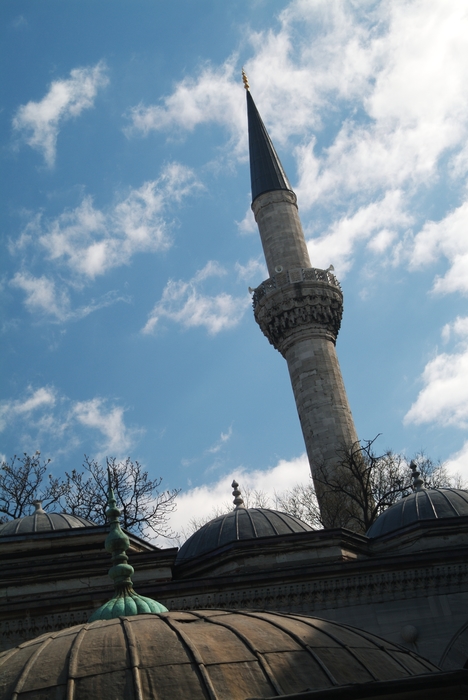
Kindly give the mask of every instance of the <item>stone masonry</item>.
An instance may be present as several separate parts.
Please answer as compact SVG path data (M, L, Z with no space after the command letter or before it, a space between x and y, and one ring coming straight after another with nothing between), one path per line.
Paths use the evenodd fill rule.
M335 349L336 338L341 324L343 298L339 284L330 271L312 269L298 212L295 193L287 190L262 193L254 200L252 207L259 229L270 277L255 290L253 302L256 321L270 342L285 358L287 362L310 465L326 526L334 526L333 522L327 522L327 515L323 506L324 487L317 478L319 468L329 474L338 467L340 449L354 445L358 440ZM348 526L356 529L351 521Z
M278 266L285 270L297 268L309 268L311 265L298 211L296 195L292 191L284 190L277 190L264 193L256 198L252 205L252 209L258 226L269 274L271 276L278 272Z

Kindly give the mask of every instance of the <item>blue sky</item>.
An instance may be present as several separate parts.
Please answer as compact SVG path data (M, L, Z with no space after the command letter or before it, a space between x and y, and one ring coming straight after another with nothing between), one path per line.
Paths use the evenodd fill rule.
M229 500L231 479L272 493L307 479L308 469L286 364L255 326L248 291L267 277L259 239L250 211L245 97L239 72L244 64L253 95L296 192L313 266L334 265L345 295L345 312L337 349L359 436L368 440L381 433L377 449L391 448L411 456L420 449L468 477L468 340L467 131L468 17L458 0L354 2L324 0L211 2L202 1L4 1L1 6L3 87L0 116L2 127L2 393L0 411L3 456L40 449L56 474L80 466L84 454L103 459L108 455L137 459L168 488L182 488L175 528L209 512L218 500Z

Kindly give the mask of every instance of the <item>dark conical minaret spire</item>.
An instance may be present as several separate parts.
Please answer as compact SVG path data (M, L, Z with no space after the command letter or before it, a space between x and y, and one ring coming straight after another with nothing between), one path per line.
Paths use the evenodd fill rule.
M249 90L247 88L247 105L249 140L249 146L251 181L252 201L265 192L279 190L293 191L274 147Z
M248 119L250 163L252 194L252 207L259 229L268 270L271 276L288 268L310 268L310 261L296 203L296 198L271 140L250 93L247 77L243 70L243 79L246 90ZM273 204L275 210L273 218L271 204Z
M335 345L342 318L343 297L339 283L332 273L332 265L326 270L312 268L298 211L297 200L251 95L247 78L243 70L243 79L247 94L247 104L252 195L252 208L259 230L270 277L254 291L253 302L255 317L262 331L287 362L309 460L324 523L327 527L344 526L357 530L361 529L353 499L341 495L339 500L328 485L341 481L340 455L347 449L359 444L335 349ZM353 485L347 476L346 488L352 489Z

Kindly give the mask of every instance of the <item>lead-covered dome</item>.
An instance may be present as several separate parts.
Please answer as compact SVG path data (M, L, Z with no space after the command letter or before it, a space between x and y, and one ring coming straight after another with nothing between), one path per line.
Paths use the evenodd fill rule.
M96 524L82 517L65 513L45 512L42 508L41 501L34 501L35 511L32 515L22 517L5 523L0 525L0 537L6 536L48 532L58 530L70 529L87 527L96 525Z
M297 518L282 512L263 508L247 508L241 507L214 519L204 525L183 544L178 553L176 563L178 564L216 549L224 545L240 540L310 531L312 528Z
M468 491L460 489L447 488L427 489L420 487L415 491L402 499L382 513L368 530L367 536L373 538L378 537L397 530L414 522L425 520L434 520L444 518L452 518L462 516L468 516Z
M268 612L212 610L201 610L190 612L169 612L158 615L140 615L90 623L44 635L0 655L0 700L40 698L46 700L73 696L74 700L140 698L156 698L160 700L221 698L242 700L246 698L269 698L308 690L330 690L346 685L403 679L439 671L437 667L410 651L360 630L317 618Z
M301 532L312 531L311 527L299 519L286 513L266 508L246 508L239 489L239 485L234 479L232 483L235 507L233 511L213 519L204 525L198 530L183 544L178 553L176 560L178 564L210 552L220 547L239 540L247 540L255 538L277 536Z

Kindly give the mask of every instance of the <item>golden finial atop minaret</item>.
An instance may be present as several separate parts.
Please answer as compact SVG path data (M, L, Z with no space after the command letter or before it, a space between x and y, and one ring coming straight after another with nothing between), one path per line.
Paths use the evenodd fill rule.
M242 77L245 89L248 90L250 88L247 76L245 72L244 68L242 68Z

